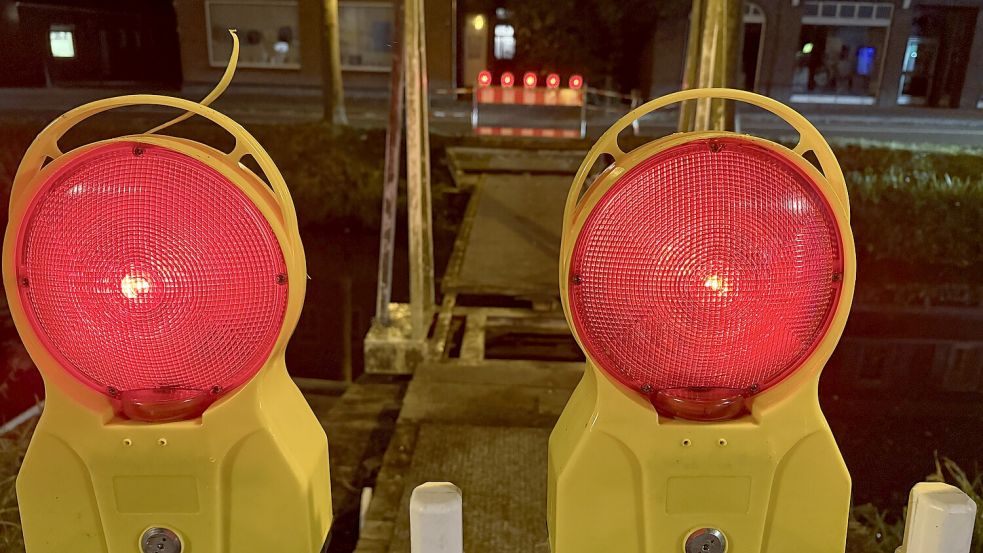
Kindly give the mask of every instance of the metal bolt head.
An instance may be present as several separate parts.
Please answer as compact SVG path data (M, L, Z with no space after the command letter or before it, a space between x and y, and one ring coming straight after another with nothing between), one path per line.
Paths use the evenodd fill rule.
M180 539L176 533L166 528L158 528L154 527L147 530L143 535L141 539L141 549L142 553L181 553L182 549L182 545Z
M727 549L726 539L723 533L719 530L715 528L701 528L690 534L685 543L685 553L725 553Z

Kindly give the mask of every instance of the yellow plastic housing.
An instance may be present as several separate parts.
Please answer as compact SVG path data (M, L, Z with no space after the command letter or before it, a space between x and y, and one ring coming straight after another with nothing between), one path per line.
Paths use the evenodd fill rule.
M200 104L165 96L135 95L96 101L63 114L43 131L27 151L15 178L3 251L3 278L12 317L28 350L45 380L46 405L17 479L17 492L27 553L127 553L140 552L140 538L148 528L163 527L174 531L182 541L184 553L267 553L275 551L307 553L321 550L332 522L327 436L288 373L283 360L286 346L300 316L306 287L306 264L292 201L281 175L266 152L244 128L219 112ZM216 401L198 419L154 424L128 420L116 414L109 398L76 380L46 351L27 317L18 292L15 257L18 233L31 200L53 171L97 145L119 140L138 142L168 148L199 160L223 174L252 200L268 220L278 240L287 265L289 288L284 324L265 366L247 383ZM207 118L229 132L237 142L230 154L184 139L149 133L118 138L62 153L57 141L78 122L109 109L144 104L172 107ZM269 185L240 162L245 155L254 157Z
M614 124L588 153L573 183L565 210L560 263L561 298L572 329L567 283L573 245L590 211L619 177L644 160L671 147L694 140L736 135L724 132L678 133L624 153L617 144L618 134L638 118L654 110L685 100L711 97L743 101L772 112L788 122L802 137L793 150L763 139L740 136L779 153L808 173L831 205L842 238L844 270L841 292L828 331L802 365L783 381L748 400L749 413L732 421L702 422L661 417L649 402L597 367L588 354L587 369L553 431L549 441L548 522L552 553L671 553L684 552L687 537L700 528L716 528L724 534L729 553L828 553L844 550L850 500L850 477L818 402L818 379L845 326L854 291L856 263L844 177L828 144L807 120L781 103L752 93L727 89L701 89L675 93L643 105ZM604 153L615 161L584 190L591 169ZM822 173L802 156L811 150L819 161Z

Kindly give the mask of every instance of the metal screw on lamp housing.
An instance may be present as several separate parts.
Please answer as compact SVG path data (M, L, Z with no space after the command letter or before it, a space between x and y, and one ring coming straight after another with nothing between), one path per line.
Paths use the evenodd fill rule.
M161 528L155 527L147 530L141 539L141 549L142 553L181 553L183 548L179 536L174 532L166 528Z

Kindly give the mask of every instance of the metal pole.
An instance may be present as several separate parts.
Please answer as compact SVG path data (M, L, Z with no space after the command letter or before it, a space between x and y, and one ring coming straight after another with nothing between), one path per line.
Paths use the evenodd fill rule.
M736 83L742 28L743 0L694 0L691 15L683 88L733 87ZM698 130L732 130L734 126L733 103L723 99L705 99L696 101L688 101L681 104L678 130L684 132Z
M700 63L696 85L701 88L720 87L730 87L734 85L737 75L736 68L739 57L740 33L742 29L743 0L705 0L700 45ZM732 103L718 98L697 100L693 130L732 130L734 126Z
M422 271L425 306L429 313L436 303L432 225L432 202L431 155L429 125L429 114L430 108L426 40L426 21L425 10L426 4L424 0L419 0L419 28L418 33L419 37L421 94L420 106L421 114L422 152L423 179L421 189L422 218L423 226L422 250L423 264Z
M587 90L586 83L584 83L580 91L581 99L580 139L586 138L587 134Z
M392 290L392 280L397 212L397 204L400 169L403 116L403 93L404 83L403 60L404 42L400 40L403 30L403 0L394 0L394 38L392 50L390 89L390 108L386 139L382 210L380 234L380 248L376 300L376 319L384 326L389 326L391 322L390 306Z
M413 339L423 339L429 327L429 320L435 297L434 288L429 173L429 144L426 101L423 37L421 27L423 20L421 0L405 0L405 42L407 46L404 59L406 72L407 178L410 284L410 308Z
M687 42L687 47L682 89L695 88L700 65L699 60L699 51L702 35L704 0L693 0L690 16L690 24ZM694 100L688 100L680 104L680 115L678 126L679 132L688 132L693 130L696 105Z

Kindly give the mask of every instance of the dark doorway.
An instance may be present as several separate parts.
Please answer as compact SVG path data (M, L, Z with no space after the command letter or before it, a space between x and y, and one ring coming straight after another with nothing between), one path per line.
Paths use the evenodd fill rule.
M918 6L915 12L903 62L898 104L954 108L958 107L969 60L969 49L973 39L979 8L939 6Z
M754 91L756 82L761 50L761 41L763 33L763 23L754 23L746 22L744 25L744 33L741 64L743 81L739 82L744 90Z

